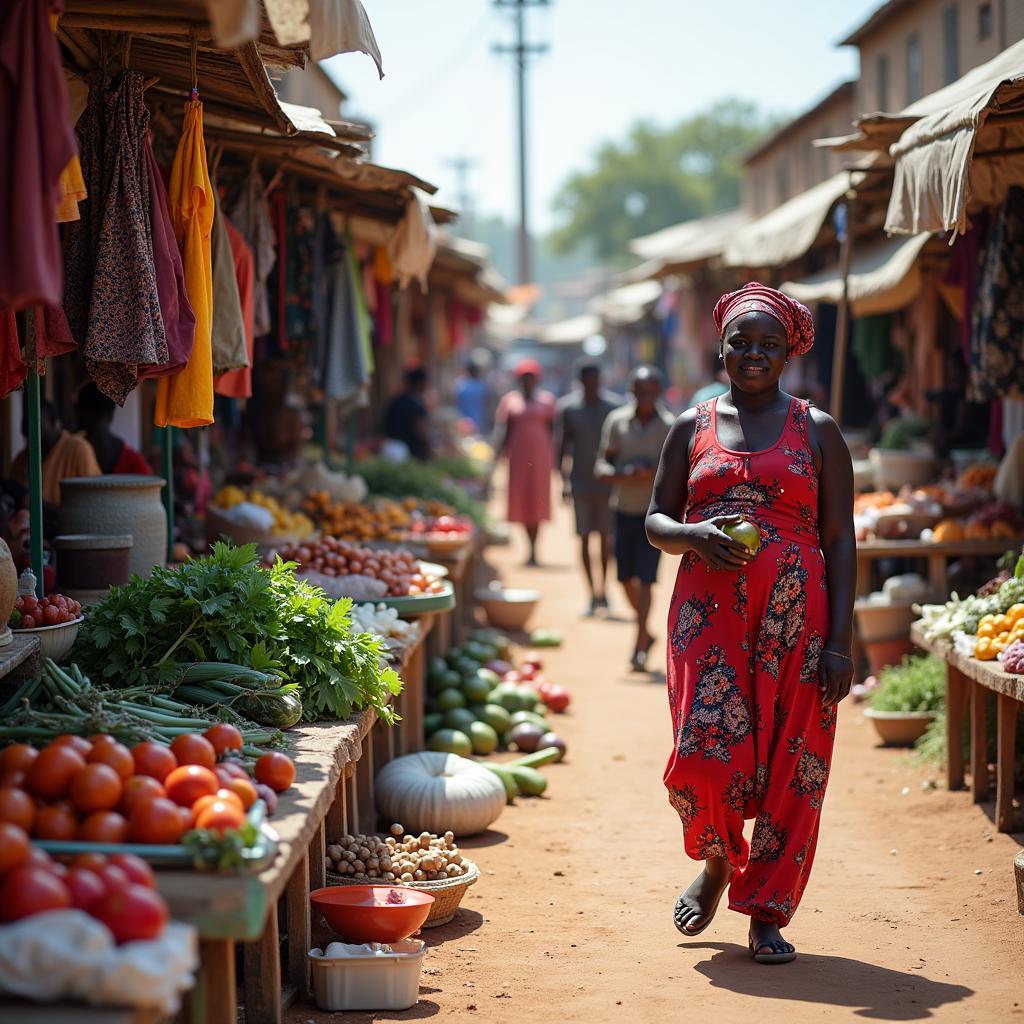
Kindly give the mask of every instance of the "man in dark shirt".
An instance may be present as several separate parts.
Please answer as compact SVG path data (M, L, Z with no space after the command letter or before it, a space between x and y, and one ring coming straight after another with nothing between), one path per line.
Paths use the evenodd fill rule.
M405 371L405 389L393 398L385 414L384 432L388 438L404 443L412 457L422 461L427 461L432 453L428 430L428 413L423 397L427 389L428 375L423 367L416 366Z
M601 389L601 368L598 362L584 362L578 367L580 388L561 399L557 407L557 421L561 440L559 464L563 481L563 498L573 501L577 531L581 545L581 563L590 594L590 605L586 614L592 616L599 609L607 609L606 584L611 552L610 484L595 477L595 467L605 417L620 404L617 396ZM600 546L600 579L592 566L590 540L592 534L598 534Z

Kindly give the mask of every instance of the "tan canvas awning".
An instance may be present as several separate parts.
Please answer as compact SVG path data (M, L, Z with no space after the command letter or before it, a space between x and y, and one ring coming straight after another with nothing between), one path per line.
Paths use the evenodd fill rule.
M593 314L584 314L542 326L536 331L536 340L540 343L548 345L580 344L590 336L600 333L602 325L599 317Z
M698 263L721 256L732 236L751 219L744 210L735 209L674 225L631 241L629 247L631 251L645 261L646 276L661 276L665 273L682 271Z
M770 212L738 229L723 252L725 265L752 268L765 268L785 265L806 253L816 240L834 204L844 194L851 183L851 172L844 171L812 188L795 196ZM853 172L852 182L855 186L864 177L857 172Z
M923 233L915 236L884 239L853 254L848 281L848 294L851 310L856 317L889 312L905 307L916 296L921 286L918 257L931 234ZM781 290L803 303L822 302L838 304L842 296L842 276L838 267L834 266L801 280L784 283Z
M599 316L606 323L617 325L627 325L639 322L654 306L662 295L662 285L659 281L648 280L621 286L594 298L589 304L590 311Z

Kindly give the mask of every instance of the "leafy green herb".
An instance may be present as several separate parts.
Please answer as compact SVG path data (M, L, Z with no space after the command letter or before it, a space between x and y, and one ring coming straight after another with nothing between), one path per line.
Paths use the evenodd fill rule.
M120 687L142 686L172 692L188 665L194 662L226 662L277 673L300 686L305 718L330 717L347 718L353 711L372 706L389 725L397 716L388 701L403 685L394 670L384 666L384 640L371 634L352 632L349 616L350 600L330 601L323 592L296 577L293 564L280 562L269 569L260 565L254 544L238 548L218 542L211 555L171 568L157 568L147 580L135 576L126 586L113 588L107 598L89 612L75 647L75 656L92 677Z
M443 468L433 463L420 463L412 460L401 463L394 463L382 458L376 458L359 463L355 468L356 472L363 477L371 495L400 499L410 496L424 500L437 500L453 506L459 513L469 516L479 527L485 527L487 523L486 512L483 505L469 496L464 489L449 482Z
M905 657L901 665L887 667L879 674L879 686L869 697L871 707L877 711L906 712L937 711L945 707L946 673L945 661L932 655Z

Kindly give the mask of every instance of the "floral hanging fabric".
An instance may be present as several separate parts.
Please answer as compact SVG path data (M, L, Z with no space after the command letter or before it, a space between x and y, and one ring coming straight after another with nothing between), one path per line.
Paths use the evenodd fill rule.
M65 252L65 285L64 306L73 336L81 347L87 368L100 390L121 405L138 383L140 366L167 364L168 346L159 303L150 220L150 192L143 150L150 118L143 101L143 77L127 70L115 78L92 83L86 108L78 123L83 173L90 198L81 206L81 219L68 225Z

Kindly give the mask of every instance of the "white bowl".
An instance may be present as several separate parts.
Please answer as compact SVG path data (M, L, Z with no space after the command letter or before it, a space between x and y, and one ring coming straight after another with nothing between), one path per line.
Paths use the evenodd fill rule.
M40 642L40 652L42 657L58 662L72 649L85 616L81 616L68 622L28 629L17 629L13 630L15 636L36 636Z
M524 629L532 616L542 596L539 591L524 589L488 589L477 590L475 597L482 607L491 626L500 630L513 631Z

